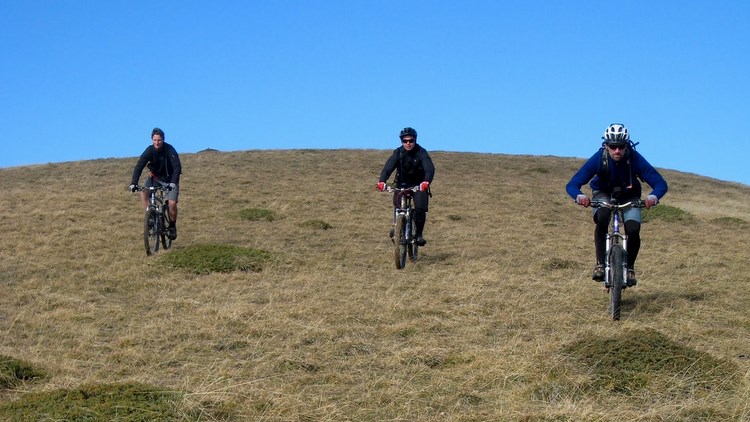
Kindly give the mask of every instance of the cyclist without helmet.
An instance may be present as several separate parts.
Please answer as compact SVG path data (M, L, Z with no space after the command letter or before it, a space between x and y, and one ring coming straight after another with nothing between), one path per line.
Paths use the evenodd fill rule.
M381 171L377 188L381 192L385 190L385 182L396 169L395 183L398 188L405 188L419 185L421 190L414 193L414 205L415 209L414 220L416 227L416 241L418 245L423 246L427 243L423 236L423 232L426 221L426 215L428 211L429 195L429 186L433 179L435 169L428 152L417 143L417 131L409 126L400 131L399 137L402 145L394 150ZM396 199L394 195L394 206Z
M134 192L136 188L143 169L148 166L150 173L144 184L145 188L157 185L168 186L172 189L166 193L166 198L168 202L170 226L168 230L168 235L173 241L177 236L176 228L177 210L177 204L179 193L179 182L181 171L181 165L178 153L173 146L164 141L165 137L163 130L159 128L153 128L151 136L152 144L145 149L134 168L129 189ZM142 191L141 198L144 206L147 210L149 206L149 191Z
M592 200L581 191L582 186L588 182L593 192L593 200L609 202L614 193L620 203L639 200L642 193L642 187L639 179L645 181L652 189L645 201L646 208L656 205L668 190L667 183L657 170L640 154L635 150L627 129L623 124L613 123L607 127L604 133L602 146L573 176L566 186L566 192L580 205L587 208ZM634 266L640 246L641 208L627 207L623 213L625 232L628 237L627 272L627 284L633 287L637 283ZM611 212L608 208L601 207L593 209L593 219L596 225L594 236L596 263L592 278L596 281L604 281L604 270L606 239Z

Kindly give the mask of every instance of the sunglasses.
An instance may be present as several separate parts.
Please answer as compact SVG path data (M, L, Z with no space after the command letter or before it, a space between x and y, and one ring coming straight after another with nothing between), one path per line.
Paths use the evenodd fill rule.
M415 143L416 141L416 139L403 139L400 141L404 144L409 143Z
M607 145L609 149L614 150L625 150L627 147L626 143L621 145Z

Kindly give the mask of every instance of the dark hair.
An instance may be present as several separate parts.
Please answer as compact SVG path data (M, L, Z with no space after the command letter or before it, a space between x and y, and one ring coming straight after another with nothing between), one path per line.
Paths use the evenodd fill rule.
M163 130L157 127L155 127L152 131L151 136L153 139L153 136L157 134L161 136L162 140L165 140L165 135Z

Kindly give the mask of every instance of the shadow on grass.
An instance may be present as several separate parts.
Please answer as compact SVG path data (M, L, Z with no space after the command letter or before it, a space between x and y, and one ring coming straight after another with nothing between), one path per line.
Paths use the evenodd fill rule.
M678 302L684 301L687 302L703 302L710 298L709 294L702 292L684 292L672 293L668 292L640 293L636 289L631 288L624 291L622 301L622 312L636 312L641 315L655 315L676 307Z

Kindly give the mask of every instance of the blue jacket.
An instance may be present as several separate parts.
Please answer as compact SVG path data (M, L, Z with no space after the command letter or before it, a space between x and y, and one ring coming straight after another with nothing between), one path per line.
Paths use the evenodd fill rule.
M630 147L628 154L617 163L607 153L609 176L604 178L600 177L603 165L602 158L602 149L598 150L578 171L571 179L566 186L567 193L574 199L580 194L582 194L581 187L590 181L591 190L611 194L614 188L620 186L623 190L623 198L641 198L642 188L639 178L647 183L652 189L651 194L656 196L660 199L665 195L668 189L667 183L657 170L639 153Z

